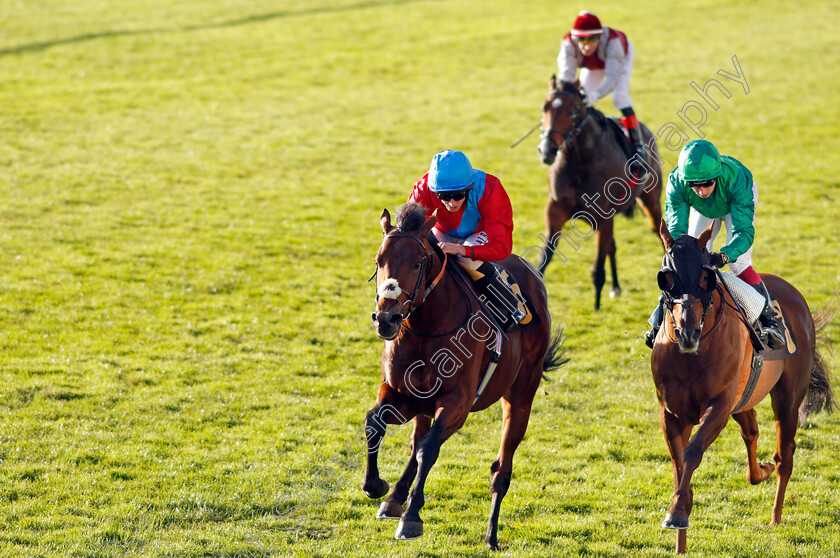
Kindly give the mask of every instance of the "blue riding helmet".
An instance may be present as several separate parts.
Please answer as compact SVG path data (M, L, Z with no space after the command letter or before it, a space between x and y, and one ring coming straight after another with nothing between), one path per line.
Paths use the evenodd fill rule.
M472 184L474 171L466 155L460 151L452 150L445 150L435 155L431 163L428 175L428 182L430 189L434 192L454 192L464 190Z

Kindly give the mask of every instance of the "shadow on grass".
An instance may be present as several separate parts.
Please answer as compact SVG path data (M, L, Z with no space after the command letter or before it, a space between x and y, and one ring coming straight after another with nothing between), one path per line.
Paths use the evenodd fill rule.
M323 13L334 13L399 4L427 2L432 0L379 0L336 7L317 7L298 10L281 11L247 17L223 22L186 26L175 29L160 28L116 31L105 31L97 33L89 33L73 37L33 43L10 48L0 49L0 56L41 51L55 46L79 43L105 38L134 36L152 34L188 32L245 25L279 19L312 15Z

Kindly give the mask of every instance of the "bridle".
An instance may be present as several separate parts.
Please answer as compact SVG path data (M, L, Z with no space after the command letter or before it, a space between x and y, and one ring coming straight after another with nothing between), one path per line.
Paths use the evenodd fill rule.
M417 300L421 288L427 281L427 261L433 255L433 251L427 251L426 246L421 239L416 236L405 233L391 233L384 236L381 247L390 239L404 237L413 239L420 244L424 252L423 256L420 263L420 271L416 282L411 292L404 289L397 284L390 288L398 290L408 298L405 302L401 303L400 310L401 323L404 323L409 317L413 311L417 309L437 285L445 272L448 260L448 256L444 253L443 263L440 271L423 293L422 301L418 303ZM368 279L368 283L378 275L379 266L377 262L373 275ZM378 289L375 300L377 304L381 297Z
M551 102L552 106L551 111L551 125L547 130L543 129L541 133L541 143L547 141L549 147L556 147L558 151L565 151L581 131L588 113L586 109L580 110L580 104L583 104L580 95L570 91L555 89L553 98ZM571 122L565 131L561 131L554 128L554 111L556 107L554 105L559 99L559 95L568 95L574 97L576 101L576 109ZM554 138L555 133L563 138L562 143L558 143Z
M670 248L663 258L663 264L657 278L662 294L664 308L674 327L675 336L679 339L680 333L674 314L674 305L681 305L683 315L690 311L697 315L694 309L694 305L699 302L703 307L698 326L701 331L704 329L705 321L714 302L714 293L718 292L723 300L721 285L716 279L713 288L709 289L700 286L699 279L687 280L694 276L691 270L696 269L700 272L715 271L708 263L708 255L704 248L701 255L702 259L689 265L688 270L684 269L680 275L676 272L675 252ZM723 304L712 328L707 332L701 335L700 340L707 338L719 325L723 315ZM666 338L673 343L678 343L678 339L671 339L666 333ZM673 277L669 282L665 277ZM681 293L675 296L674 292Z
M676 327L677 322L673 313L674 305L678 304L682 306L682 312L684 313L690 310L694 313L693 305L698 302L702 303L702 316L699 323L699 327L701 331L704 327L705 320L714 303L713 294L717 292L723 297L720 285L716 285L715 289L706 293L703 297L688 298L687 294L680 298L675 297L670 293L663 290L663 305L674 326L675 334L678 338L680 329ZM715 331L722 321L723 311L724 308L722 304L720 309L717 313L714 324L709 331L701 335L700 340L705 339ZM675 344L679 343L679 339L671 339L667 334L666 328L666 337L671 343Z

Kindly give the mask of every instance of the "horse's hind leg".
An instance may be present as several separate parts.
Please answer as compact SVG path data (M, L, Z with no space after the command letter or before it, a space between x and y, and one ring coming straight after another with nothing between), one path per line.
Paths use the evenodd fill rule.
M605 219L597 231L598 245L596 259L591 271L592 281L595 288L595 310L599 310L602 289L606 279L605 268L605 261L611 246L614 247L613 230L613 219ZM617 276L615 276L613 286L617 288Z
M639 197L643 211L647 216L651 224L651 229L658 237L659 231L659 227L662 217L662 212L659 197L661 192L659 188L654 188L647 192L643 192Z
M484 542L492 550L498 550L498 521L502 501L508 490L512 474L512 462L513 456L526 431L530 413L533 392L530 400L524 401L527 397L513 399L513 403L505 398L501 400L503 416L502 438L498 454L496 458L491 465L491 478L490 482L491 504L487 530Z
M775 525L781 523L784 498L787 485L792 472L795 447L795 435L798 425L798 402L794 404L792 395L788 393L781 394L778 383L772 394L772 404L776 420L777 445L774 454L774 460L776 464L777 480L777 485L770 525Z
M759 463L757 460L757 446L759 435L759 430L755 411L751 408L750 410L734 414L733 419L739 424L741 435L747 449L747 459L748 471L747 478L750 483L754 485L766 480L772 475L775 470L775 464L771 462L763 462Z
M382 519L399 519L404 511L403 506L408 496L409 491L417 473L417 450L421 439L429 430L431 423L431 418L426 416L416 416L414 420L414 427L411 440L411 454L405 470L387 498L381 504L376 517Z

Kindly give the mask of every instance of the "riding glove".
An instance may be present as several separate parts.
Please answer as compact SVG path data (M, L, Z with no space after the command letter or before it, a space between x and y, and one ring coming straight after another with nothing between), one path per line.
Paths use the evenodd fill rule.
M729 258L727 254L722 252L714 253L714 252L710 254L710 264L716 268L720 269L725 265L729 263Z

